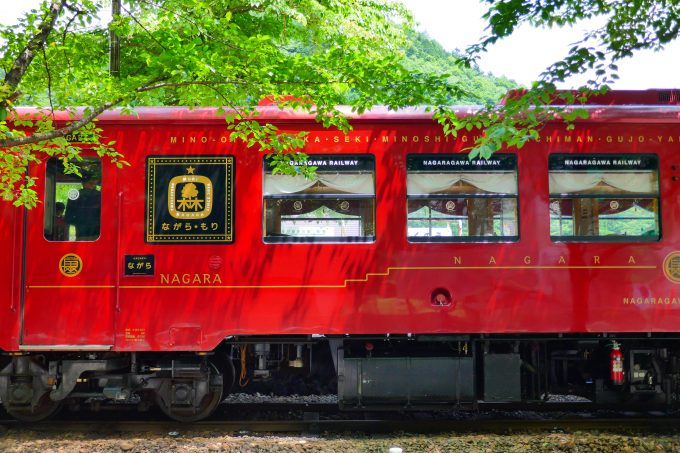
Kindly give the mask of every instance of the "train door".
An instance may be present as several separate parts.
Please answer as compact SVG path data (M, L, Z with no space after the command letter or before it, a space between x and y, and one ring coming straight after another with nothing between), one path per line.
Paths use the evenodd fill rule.
M115 169L104 165L98 157L86 157L79 165L82 176L67 173L59 159L53 157L32 169L31 174L37 181L36 189L41 201L38 206L26 212L24 278L22 308L21 348L27 350L57 345L61 348L104 350L112 348L113 341L116 288L117 214L118 204L116 198Z

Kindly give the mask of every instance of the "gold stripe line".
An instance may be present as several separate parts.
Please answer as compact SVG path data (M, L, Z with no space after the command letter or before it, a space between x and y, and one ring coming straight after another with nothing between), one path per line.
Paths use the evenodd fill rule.
M138 286L132 285L120 286L121 289L199 289L203 288L210 289L299 289L303 288L310 289L332 289L345 288L347 284L343 285L337 284L339 285L213 285L198 285L194 286L190 285L170 285Z
M114 285L28 285L26 289L43 289L66 288L91 288L108 289L112 289L117 287Z
M303 288L314 289L333 289L346 288L349 283L366 282L372 277L385 277L390 275L392 271L421 270L493 270L516 269L648 269L655 270L658 266L644 266L640 265L630 266L589 266L545 265L543 266L425 266L403 267L388 267L385 272L374 272L368 273L362 278L345 279L343 284L319 285L120 285L120 289L166 289L170 288L183 289L209 288L214 289L299 289ZM34 285L27 288L45 289L64 288L116 288L112 285L105 286L87 285Z

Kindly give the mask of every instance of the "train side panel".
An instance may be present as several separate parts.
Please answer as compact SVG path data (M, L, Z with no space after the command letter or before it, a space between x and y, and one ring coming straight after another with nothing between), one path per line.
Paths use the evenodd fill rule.
M21 291L21 278L23 209L16 208L9 203L3 202L0 205L0 248L3 258L0 262L0 349L7 350L16 350L19 342Z
M307 154L375 155L376 240L368 243L290 243L268 244L263 243L263 156L230 141L220 120L172 118L102 123L107 135L132 164L131 168L106 173L101 186L104 209L101 238L93 242L49 242L43 236L41 207L29 216L23 344L27 346L65 345L110 348L121 351L166 350L210 350L228 335L367 334L675 332L680 324L680 296L669 257L678 249L678 183L674 178L678 169L676 124L669 122L601 121L581 122L573 132L554 124L543 129L540 142L529 144L518 154L520 238L518 242L460 243L409 243L406 238L406 160L409 153L463 153L475 134L446 139L440 130L424 119L357 120L351 133L323 130L305 120L277 120L281 129L309 131ZM557 242L550 240L548 164L549 153L653 153L659 157L662 235L658 242ZM190 157L232 156L234 161L232 243L154 243L149 240L149 156ZM59 264L70 253L82 258L82 273L66 277ZM126 265L136 258L152 265L146 274L126 275ZM450 294L450 303L441 306L432 300L442 288ZM194 169L186 164L186 175Z
M126 350L142 346L162 349L207 348L228 335L407 333L451 333L668 332L678 325L676 286L664 274L664 258L675 250L677 233L671 220L678 212L674 202L678 188L672 179L673 145L658 140L657 136L671 137L674 129L666 125L585 124L573 134L560 128L546 129L542 143L532 144L519 155L521 236L518 243L455 243L413 244L406 241L405 160L407 152L460 152L465 142L433 141L439 133L426 124L361 124L349 135L312 130L306 152L373 153L376 157L376 241L368 244L263 244L262 239L262 163L259 155L230 145L221 147L220 130L175 127L170 134L158 129L158 142L166 143L163 153L214 154L216 149L237 156L236 187L236 242L227 246L152 246L141 244L141 204L131 202L126 212L136 219L137 227L127 230L124 249L156 255L158 275L136 284L121 283L122 300L117 347ZM659 242L583 243L559 243L549 240L547 152L657 152L661 162L663 237ZM433 306L432 295L440 287L453 294L451 306ZM141 193L142 173L137 173L124 193ZM645 303L644 298L656 292L662 304ZM621 144L618 137L633 137L634 142Z

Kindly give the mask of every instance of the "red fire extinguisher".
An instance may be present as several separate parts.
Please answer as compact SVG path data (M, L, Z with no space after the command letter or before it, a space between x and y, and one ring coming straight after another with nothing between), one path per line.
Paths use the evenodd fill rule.
M622 385L624 380L623 367L623 356L620 350L620 345L615 341L612 346L612 350L610 356L610 366L611 374L610 372L612 383L615 385Z

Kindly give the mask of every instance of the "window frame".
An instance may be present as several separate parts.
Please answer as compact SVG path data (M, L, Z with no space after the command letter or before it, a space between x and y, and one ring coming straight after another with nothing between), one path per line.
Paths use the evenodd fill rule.
M657 242L662 240L661 185L661 172L658 153L647 153L613 152L611 153L550 153L548 157L548 176L550 181L551 172L564 171L584 172L593 171L605 172L642 171L653 170L656 176L654 193L596 193L553 193L548 187L548 200L549 222L552 223L552 204L556 200L629 200L650 199L655 201L657 209L656 214L656 223L658 230L658 235L649 236L645 235L556 235L550 234L551 241L557 243L638 243ZM643 163L639 166L632 165L580 164L571 164L564 161L568 160L574 160L598 162L608 162L615 158L625 160L640 159ZM572 228L575 228L575 221L572 214ZM598 213L598 223L600 218Z
M376 242L376 211L377 207L375 155L366 153L346 154L315 154L308 154L307 164L317 167L317 174L353 174L359 172L369 172L372 176L372 190L371 194L346 192L330 193L306 193L268 194L266 190L267 177L272 175L273 166L265 156L263 160L262 203L262 239L264 244L303 244L307 243L324 244L345 244L349 243L370 244ZM372 234L361 236L282 236L268 235L268 221L267 214L268 202L277 200L288 201L322 200L336 200L340 203L347 201L364 200L370 200L371 206ZM350 161L356 161L357 165L345 165L340 163ZM362 222L360 213L358 221ZM280 220L284 215L279 215Z
M406 175L407 179L410 173L414 172L452 173L489 173L494 171L503 172L514 172L516 193L450 193L409 194L407 186L406 199L406 238L409 243L514 243L520 240L519 168L517 153L495 153L493 157L485 162L491 163L479 166L468 164L477 160L470 160L467 155L461 154L407 153ZM503 200L508 199L515 200L515 219L516 235L489 236L480 235L466 236L410 236L408 224L411 219L409 215L409 201L414 200L455 200L484 199ZM429 220L430 224L439 219L430 217ZM494 157L498 160L498 164L492 164ZM428 162L440 162L429 166ZM446 220L445 216L440 220Z
M51 156L45 163L45 175L43 219L43 238L51 243L95 242L100 240L102 231L103 187L103 162L101 158L96 156L83 157L81 161L77 163L83 175L89 174L96 183L95 189L99 194L99 204L98 233L95 239L77 239L77 227L66 220L69 213L69 201L75 201L78 197L72 198L68 196L64 202L65 208L63 215L66 239L55 239L47 236L48 226L53 236L55 233L56 203L62 201L57 199L57 185L65 182L58 180L57 175L72 175L74 180L72 184L78 184L80 188L73 188L68 191L76 190L79 194L83 187L83 178L75 174L67 174L63 172L63 164L59 157ZM74 239L70 239L71 225L74 230L73 235ZM51 217L50 223L47 218Z

